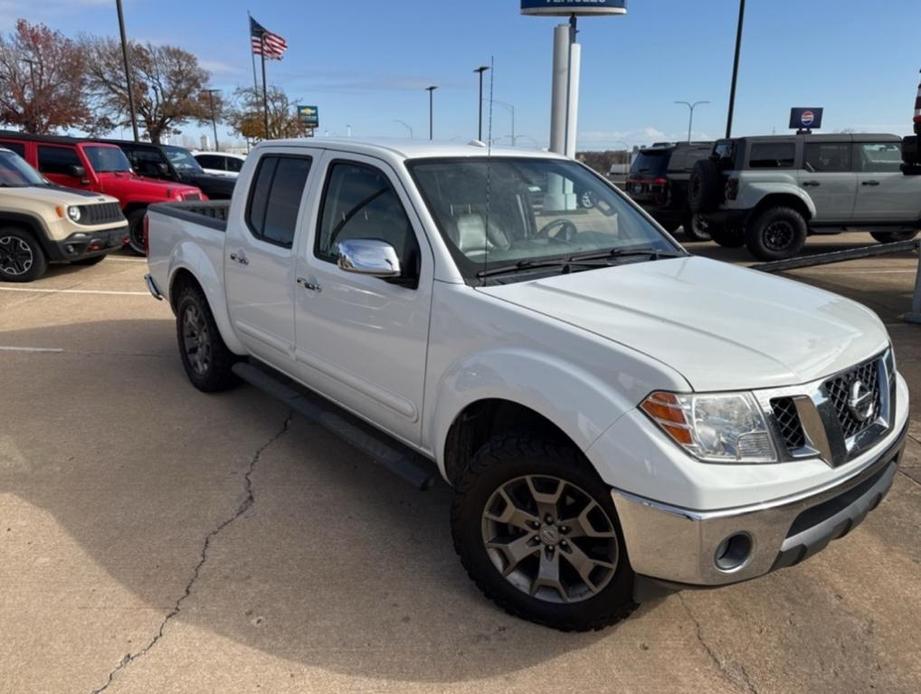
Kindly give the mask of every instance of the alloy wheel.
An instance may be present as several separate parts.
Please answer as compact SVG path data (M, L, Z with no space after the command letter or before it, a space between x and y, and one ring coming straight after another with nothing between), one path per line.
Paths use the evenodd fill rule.
M210 367L212 356L211 335L207 324L199 308L195 306L188 306L183 315L183 343L187 359L193 370L200 376L204 376Z
M792 224L784 220L781 220L772 222L765 227L763 234L764 245L770 250L775 251L786 251L792 244L795 237L795 230Z
M20 276L26 274L33 266L35 259L31 247L22 239L17 236L8 235L0 238L0 270L10 276Z
M601 505L581 488L563 479L547 475L530 475L516 478L502 484L489 498L482 515L482 538L490 560L503 577L517 589L535 598L552 603L577 603L595 596L607 586L615 575L619 559L619 544L613 522Z

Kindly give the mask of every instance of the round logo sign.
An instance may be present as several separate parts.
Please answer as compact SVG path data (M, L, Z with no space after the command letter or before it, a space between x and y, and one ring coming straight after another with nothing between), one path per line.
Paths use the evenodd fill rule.
M803 126L807 127L813 124L815 117L814 113L808 110L801 113L801 122Z
M875 415L876 405L874 394L869 387L859 380L851 384L847 404L852 416L860 422L865 422Z

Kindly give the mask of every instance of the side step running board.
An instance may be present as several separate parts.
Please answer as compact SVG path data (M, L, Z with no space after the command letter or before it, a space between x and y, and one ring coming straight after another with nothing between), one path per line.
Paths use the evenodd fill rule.
M427 490L435 483L434 465L422 456L374 429L369 425L325 399L302 388L290 379L266 366L245 362L238 362L233 367L233 372L244 381L284 403L312 423L319 425L367 455L384 467L420 490Z

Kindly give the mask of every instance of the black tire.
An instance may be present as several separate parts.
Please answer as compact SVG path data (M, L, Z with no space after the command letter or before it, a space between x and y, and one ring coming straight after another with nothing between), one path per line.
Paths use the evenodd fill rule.
M634 574L630 565L610 491L576 449L570 445L552 442L521 432L494 437L479 450L457 484L451 517L454 546L468 574L486 596L512 615L562 631L599 630L628 617L637 606L633 599ZM530 537L526 552L531 553L518 562L507 579L496 563L501 558L494 546L492 558L486 546L487 525L496 519L485 517L487 505L494 502L500 489L510 489L509 485L520 485L525 477L550 482L551 476L567 485L561 498L594 502L591 513L603 512L603 516L596 515L590 524L600 523L609 539L579 537L560 522L569 514L561 513L557 520L556 547L543 544L548 524L539 524L541 529L518 530L509 525L503 527L522 534L517 540ZM581 579L566 556L573 556L573 546L593 559L592 577L599 568L605 581L598 577L594 588L568 603L560 591L539 588L534 596L512 581L520 580L518 567L540 565L545 552L549 558L556 554L557 574L561 581L573 581L563 591L575 596L574 587ZM601 551L613 553L617 559L602 568L594 562L600 543ZM556 594L557 601L549 598L551 592ZM543 513L534 506L534 514Z
M73 265L87 266L91 266L96 265L103 261L106 257L106 253L101 255L95 256L87 258L83 258L78 260L72 261Z
M706 212L714 210L719 206L723 198L723 183L718 165L713 159L707 158L695 162L688 184L688 203L692 212Z
M696 241L707 241L711 239L710 229L712 225L700 214L689 213L685 218L682 224L684 234L689 240Z
M797 210L787 207L778 206L768 208L759 213L747 226L745 233L745 243L750 252L757 258L764 261L782 260L793 257L798 254L805 244L808 232L808 227L805 219Z
M227 390L237 385L238 379L231 370L237 358L225 345L205 296L199 287L191 285L182 289L176 307L177 340L181 359L188 378L197 389L209 393Z
M709 231L711 240L723 247L730 248L739 248L745 244L745 239L743 234L739 228L722 226L711 224Z
M871 232L871 237L881 243L888 243L911 240L915 238L918 234L918 230L903 230L905 231L882 232Z
M144 218L147 212L146 208L133 211L127 215L127 220L129 225L128 232L128 246L133 253L140 256L146 256L146 252L143 235Z
M0 230L0 281L25 283L33 281L45 274L48 264L45 254L36 238L28 231L19 227L5 227Z

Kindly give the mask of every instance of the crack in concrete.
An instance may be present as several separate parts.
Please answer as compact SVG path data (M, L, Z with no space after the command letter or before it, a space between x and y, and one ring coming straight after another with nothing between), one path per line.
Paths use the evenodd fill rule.
M93 690L91 694L98 694L106 690L114 681L117 675L132 663L144 656L163 638L168 623L180 613L182 604L191 595L194 585L198 580L202 569L207 560L208 551L212 541L226 528L233 523L255 504L252 476L263 453L287 432L294 414L290 410L280 430L256 450L243 477L245 496L233 514L221 522L207 534L201 548L198 560L182 594L162 620L156 633L146 645L134 654L126 654L114 669L108 674L106 682L101 686Z
M683 594L678 593L676 597L688 615L695 627L697 639L711 660L723 676L735 687L750 694L759 694L759 691L752 681L746 669L741 663L737 663L738 671L726 666L723 660L703 637L702 625L694 615L684 598Z

